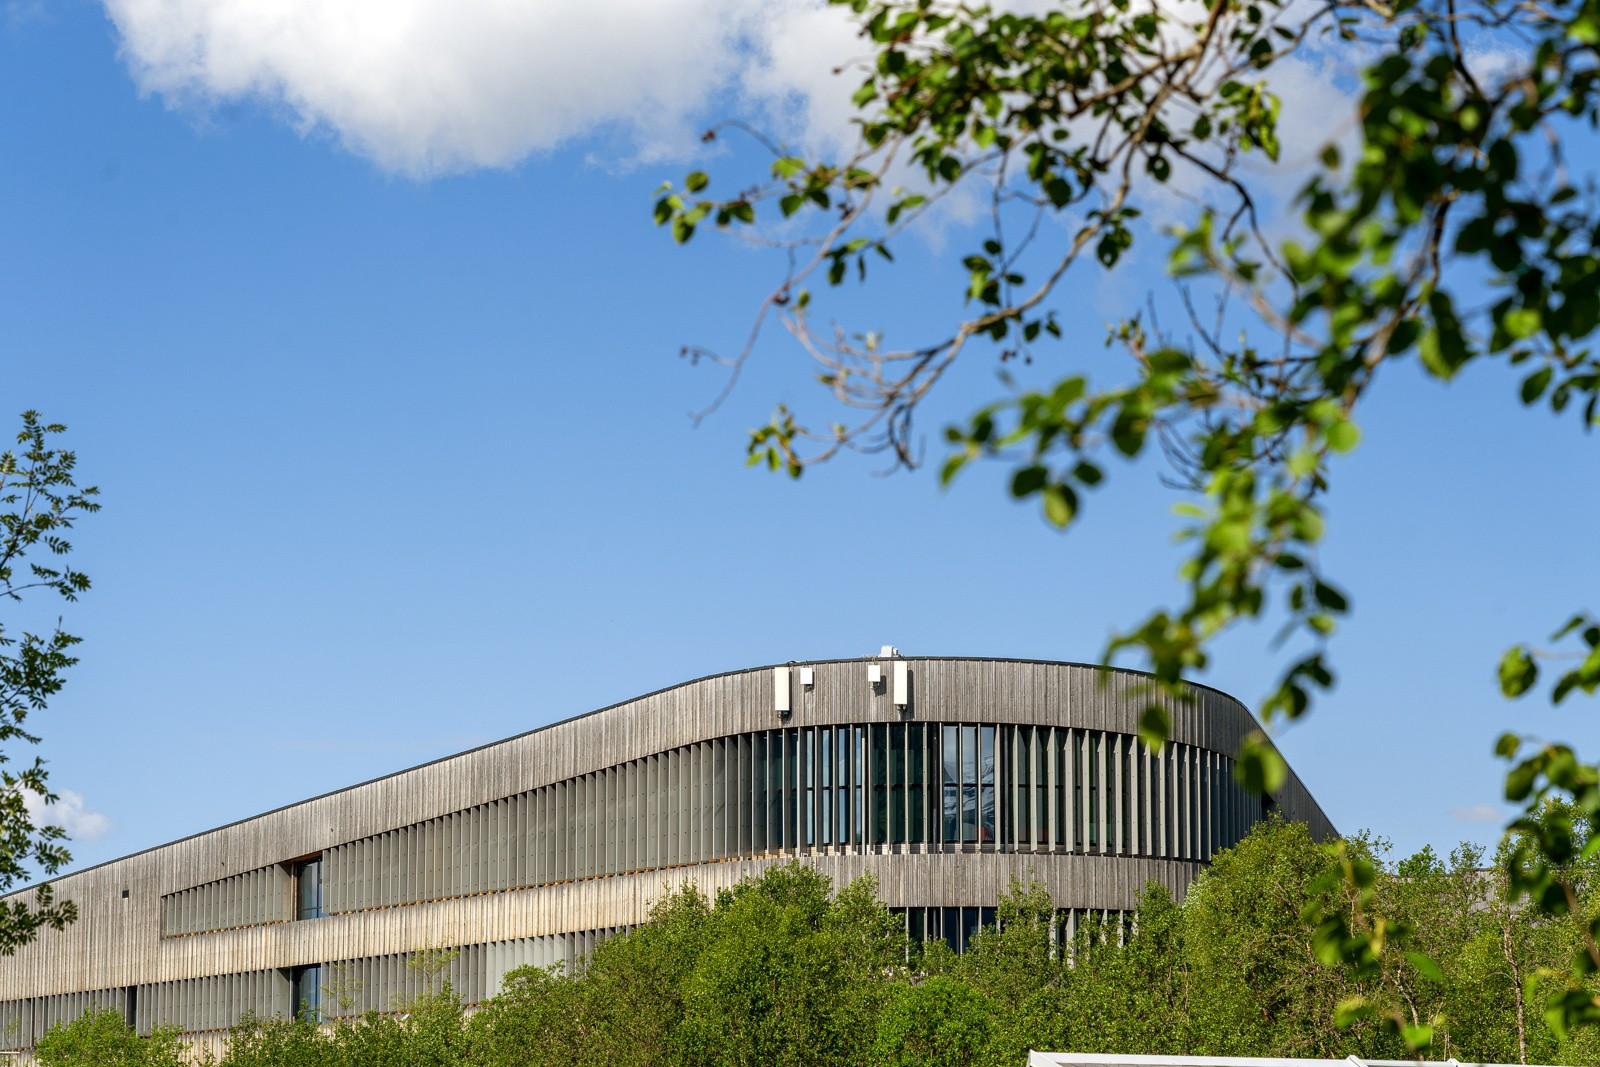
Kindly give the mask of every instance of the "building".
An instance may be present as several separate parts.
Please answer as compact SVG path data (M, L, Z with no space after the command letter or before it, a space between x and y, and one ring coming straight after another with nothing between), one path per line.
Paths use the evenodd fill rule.
M1230 758L1255 722L1240 702L1196 685L1189 700L1169 704L1173 743L1154 755L1135 740L1139 711L1150 701L1147 676L1072 664L990 659L905 658L887 647L881 657L761 667L698 679L505 740L58 878L57 894L78 904L79 921L0 961L0 1035L11 1048L28 1048L49 1026L94 1006L113 1006L141 1029L165 1022L197 1035L224 1031L247 1013L285 1016L337 984L341 1010L386 1009L416 981L406 959L422 947L456 947L451 984L470 1003L493 996L512 967L573 961L609 932L644 921L653 900L686 880L713 891L797 856L841 882L869 873L914 937L944 936L959 948L1012 881L1040 880L1050 888L1068 934L1087 915L1130 911L1151 880L1181 895L1215 851L1238 841L1271 807L1329 837L1334 828L1293 775L1274 798L1251 796L1232 783Z

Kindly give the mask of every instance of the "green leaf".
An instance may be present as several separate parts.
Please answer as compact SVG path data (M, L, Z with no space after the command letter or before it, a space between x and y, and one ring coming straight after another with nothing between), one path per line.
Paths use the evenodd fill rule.
M685 187L689 193L697 193L704 189L708 184L709 180L708 175L702 171L697 171L689 173L685 180Z
M1170 716L1165 708L1153 703L1146 706L1141 712L1138 727L1138 735L1144 746L1152 751L1160 751L1170 738L1171 728Z
M1432 1026L1426 1024L1405 1025L1400 1029L1401 1038L1410 1050L1414 1052L1428 1048L1432 1043L1434 1031Z
M1329 425L1325 431L1325 438L1330 448L1336 453L1347 453L1354 449L1359 443L1361 435L1359 427L1350 421L1342 419Z
M1244 740L1234 771L1235 778L1243 788L1252 793L1265 795L1272 794L1282 787L1287 777L1287 768L1281 757L1262 733L1253 730Z
M1504 653L1499 664L1499 681L1502 692L1507 698L1517 698L1527 692L1536 682L1539 669L1529 649L1524 646L1516 646Z
M1536 334L1542 325L1542 314L1538 308L1517 308L1506 312L1502 317L1501 322L1502 327L1513 340L1523 340Z
M1553 377L1553 367L1547 365L1531 374L1521 383L1520 396L1523 404L1532 404L1540 398L1548 387Z
M1336 1007L1334 1015L1335 1026L1342 1029L1347 1028L1364 1019L1369 1018L1374 1014L1374 1008L1359 996L1353 996L1341 1001Z
M1420 975L1436 982L1443 982L1446 978L1437 963L1429 956L1421 952L1412 951L1406 953L1406 958Z
M1077 509L1076 494L1068 487L1058 484L1053 484L1045 487L1043 491L1043 508L1046 520L1058 528L1064 528L1072 522Z
M1037 465L1031 465L1017 470L1013 476L1011 487L1011 493L1014 498L1022 498L1037 492L1045 486L1049 476L1048 468Z

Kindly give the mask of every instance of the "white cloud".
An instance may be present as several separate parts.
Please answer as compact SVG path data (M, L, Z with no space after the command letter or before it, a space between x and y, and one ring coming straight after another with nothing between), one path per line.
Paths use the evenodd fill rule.
M223 0L104 0L120 36L122 54L141 89L180 107L206 107L227 101L256 101L281 110L302 132L331 134L351 151L388 170L422 176L515 164L523 158L599 133L621 134L636 159L682 156L695 149L698 124L745 106L721 108L719 104L770 106L809 127L837 121L857 78L830 76L856 45L846 12L823 8L817 0Z
M23 790L23 800L31 820L37 826L53 825L63 828L70 839L82 841L93 840L105 835L111 827L109 817L88 808L84 797L76 791L63 789L59 791L58 800L53 803L46 803L41 795L30 790Z
M1488 803L1477 804L1452 810L1451 816L1458 821L1473 823L1499 823L1505 821L1506 816L1499 806Z

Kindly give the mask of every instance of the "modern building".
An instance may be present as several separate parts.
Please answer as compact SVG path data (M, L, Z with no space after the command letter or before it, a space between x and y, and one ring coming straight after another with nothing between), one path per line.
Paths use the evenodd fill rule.
M1184 702L1152 697L1146 675L1063 663L903 657L888 647L880 657L767 666L703 678L71 874L53 884L79 907L79 920L0 961L0 1046L28 1048L52 1025L94 1006L113 1006L141 1029L167 1022L197 1036L226 1030L246 1014L287 1015L336 987L340 1010L388 1009L418 981L406 960L421 948L452 947L451 984L470 1003L494 996L510 968L580 959L600 937L646 920L653 901L685 881L713 891L797 857L842 883L868 873L914 937L944 937L960 948L1014 880L1047 884L1069 935L1086 915L1128 912L1152 880L1181 895L1216 851L1237 841L1273 807L1327 838L1334 828L1294 775L1269 799L1245 793L1231 779L1232 756L1256 722L1238 700L1197 685ZM1173 743L1153 754L1135 739L1140 710L1154 698L1169 705Z

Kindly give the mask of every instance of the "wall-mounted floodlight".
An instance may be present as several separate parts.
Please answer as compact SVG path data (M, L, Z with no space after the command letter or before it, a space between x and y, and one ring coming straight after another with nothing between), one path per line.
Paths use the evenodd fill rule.
M881 688L883 681L883 675L881 665L875 663L868 665L867 675L870 686L875 690Z
M909 690L908 663L902 659L896 659L893 663L892 703L898 708L902 709L906 708L909 702Z
M787 718L791 711L790 669L787 665L773 668L774 696L774 711Z
M814 668L810 666L802 666L800 669L800 683L804 688L809 689L813 687L815 683L814 678Z

